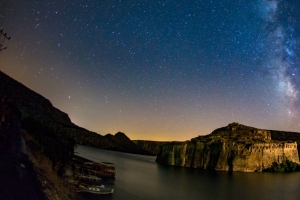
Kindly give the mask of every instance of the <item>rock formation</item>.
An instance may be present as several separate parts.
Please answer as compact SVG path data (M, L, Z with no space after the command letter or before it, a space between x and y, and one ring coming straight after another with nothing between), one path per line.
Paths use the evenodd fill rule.
M226 127L220 128L205 136L198 136L190 141L182 142L174 142L162 146L156 160L159 163L178 166L216 170L225 171L239 171L248 172L261 171L271 166L273 162L281 163L284 160L288 160L299 163L299 157L297 147L297 143L294 141L284 141L272 140L271 136L273 131L268 130L264 130L242 125L237 123L231 123Z
M149 152L153 155L158 155L159 152L161 147L166 144L171 143L171 142L152 141L146 140L133 140L134 143L139 147Z

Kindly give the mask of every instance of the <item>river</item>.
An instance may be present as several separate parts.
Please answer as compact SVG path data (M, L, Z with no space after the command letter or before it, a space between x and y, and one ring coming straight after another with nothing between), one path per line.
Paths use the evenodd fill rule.
M288 173L264 173L222 172L208 171L197 169L184 168L162 165L155 162L155 156L144 156L111 151L79 145L75 151L81 156L94 161L104 162L111 162L115 164L116 170L116 177L114 181L114 193L109 195L104 195L84 194L84 198L89 199L112 199L116 200L129 199L155 200L159 199L164 200L173 199L184 199L191 200L195 199L212 200L222 200L226 199L235 200L241 199L246 200L257 200L261 199L266 200L272 199L285 200L300 200L300 172Z

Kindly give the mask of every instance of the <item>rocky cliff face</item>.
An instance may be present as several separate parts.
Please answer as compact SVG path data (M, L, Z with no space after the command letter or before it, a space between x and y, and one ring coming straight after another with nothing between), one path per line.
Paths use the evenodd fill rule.
M133 140L134 143L139 147L149 152L153 155L158 155L159 152L161 147L166 144L171 143L172 142L165 142L155 141L139 140Z
M271 166L273 162L279 163L286 159L299 163L299 157L297 147L297 143L293 141L285 141L271 140L272 131L253 128L236 123L232 123L225 127L215 130L211 134L204 136L200 136L189 141L184 142L170 143L162 146L156 160L159 163L178 166L216 170L225 171L238 171L249 172L260 171Z

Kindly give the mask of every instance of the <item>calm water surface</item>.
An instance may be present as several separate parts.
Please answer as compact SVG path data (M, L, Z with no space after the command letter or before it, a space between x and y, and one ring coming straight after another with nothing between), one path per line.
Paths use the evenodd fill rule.
M76 152L81 156L94 161L104 161L114 163L116 168L116 177L114 181L115 189L113 195L103 195L83 194L86 199L113 199L118 200L127 199L125 200L134 199L159 199L163 200L172 199L186 199L190 200L197 199L219 200L227 199L234 200L238 199L249 200L267 199L294 200L300 200L300 172L290 173L249 173L235 172L231 173L225 172L213 172L196 169L182 168L178 167L161 165L156 163L154 156L146 156L129 154L118 152L104 150L78 145Z

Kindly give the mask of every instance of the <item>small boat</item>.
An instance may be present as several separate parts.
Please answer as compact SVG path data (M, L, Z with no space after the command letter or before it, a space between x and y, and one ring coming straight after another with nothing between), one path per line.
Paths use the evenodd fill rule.
M76 181L75 186L77 188L77 192L84 192L98 194L109 194L113 193L114 189L115 167L113 163L103 162L95 162L81 157L76 155L75 154L71 163L72 173L75 180Z
M97 176L91 175L89 175L77 174L76 176L79 180L88 181L92 181L99 182L103 179L98 177Z
M78 156L74 155L73 160L73 166L78 169L80 169L86 171L82 174L92 174L100 178L103 177L109 177L114 178L115 176L115 167L113 163L103 162L98 163Z
M92 185L81 183L79 184L77 190L78 188L77 192L85 192L97 194L112 194L114 190L114 188L107 188L103 185Z

